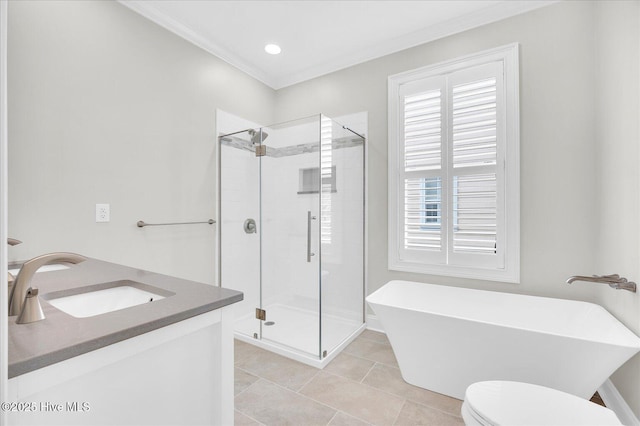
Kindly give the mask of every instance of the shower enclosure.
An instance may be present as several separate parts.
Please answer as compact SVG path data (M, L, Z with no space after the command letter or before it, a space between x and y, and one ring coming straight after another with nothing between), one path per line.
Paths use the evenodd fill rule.
M309 364L322 367L364 329L364 137L322 115L312 117L267 127L244 130L219 137L219 224L220 286L243 291L245 299L237 305L235 332L238 338Z

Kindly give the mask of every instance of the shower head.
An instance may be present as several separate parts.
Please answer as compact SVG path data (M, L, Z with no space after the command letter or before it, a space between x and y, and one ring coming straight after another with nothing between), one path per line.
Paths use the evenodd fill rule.
M260 144L268 137L268 133L267 133L263 131L257 131L253 129L251 129L247 131L251 138L251 142L253 145Z

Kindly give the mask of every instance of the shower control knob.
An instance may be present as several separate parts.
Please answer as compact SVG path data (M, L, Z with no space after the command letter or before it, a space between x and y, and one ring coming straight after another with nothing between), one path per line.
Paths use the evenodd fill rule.
M244 231L248 234L256 233L256 224L254 219L249 218L245 220L243 227Z

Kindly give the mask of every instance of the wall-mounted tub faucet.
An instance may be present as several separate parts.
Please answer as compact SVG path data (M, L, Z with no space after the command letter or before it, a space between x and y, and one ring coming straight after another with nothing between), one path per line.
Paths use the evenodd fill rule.
M621 277L617 274L612 274L610 275L605 275L599 276L595 275L589 276L573 276L567 279L566 281L569 285L575 281L581 281L601 283L608 284L611 288L627 290L636 293L636 283L628 281L625 277Z
M38 256L28 261L23 264L17 276L9 298L9 316L20 315L23 306L28 295L30 289L32 297L36 297L33 303L37 303L37 289L35 288L32 289L30 283L34 275L39 268L48 264L65 262L75 264L85 261L87 258L78 254L61 252L57 252Z

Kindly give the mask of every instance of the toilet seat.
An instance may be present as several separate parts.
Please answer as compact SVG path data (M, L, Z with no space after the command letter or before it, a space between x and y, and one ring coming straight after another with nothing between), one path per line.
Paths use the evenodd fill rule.
M517 382L501 381L487 381L472 384L467 388L461 412L466 425L498 426L497 425L620 425L622 424L611 410L571 394L537 385Z

